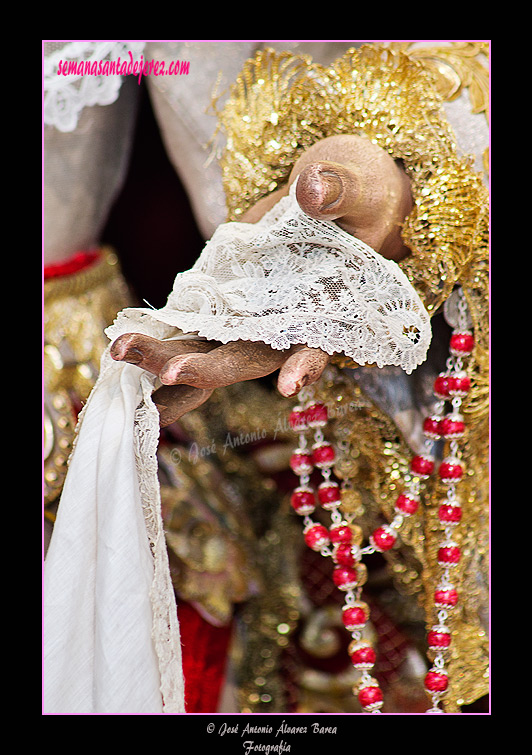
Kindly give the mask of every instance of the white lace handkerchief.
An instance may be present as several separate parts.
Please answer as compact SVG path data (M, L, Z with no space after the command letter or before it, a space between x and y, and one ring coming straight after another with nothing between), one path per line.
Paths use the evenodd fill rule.
M288 196L282 199L256 224L229 222L218 227L192 269L177 275L166 306L158 310L137 308L124 310L107 333L111 339L127 331L146 332L144 319L148 318L189 333L225 343L237 340L261 341L276 349L285 349L300 343L321 349L330 354L342 353L361 365L370 364L399 366L408 373L425 360L431 337L430 319L417 293L397 264L382 257L368 246L341 229L333 222L312 219L303 212L296 201L294 182Z

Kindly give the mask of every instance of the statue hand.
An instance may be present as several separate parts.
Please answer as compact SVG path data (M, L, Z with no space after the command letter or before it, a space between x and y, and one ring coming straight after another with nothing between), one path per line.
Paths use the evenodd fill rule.
M111 346L111 356L117 361L124 361L142 368L159 377L163 385L154 392L153 399L161 414L161 426L166 426L206 401L216 388L265 376L279 370L277 386L281 394L287 397L296 395L304 385L309 385L318 380L330 358L325 352L302 345L296 345L285 351L276 350L261 342L239 341L223 344L191 339L162 341L141 334L129 333L118 338Z
M242 216L242 222L256 223L289 189L290 184L299 176L295 194L301 207L310 217L334 221L347 232L362 240L385 257L398 261L408 253L401 240L401 225L412 206L408 177L385 151L362 137L350 135L338 135L321 140L305 151L295 164L287 185L262 199ZM261 342L239 341L223 344L191 339L186 341L160 341L134 333L124 335L112 344L111 353L114 359L135 364L159 377L162 385L153 396L161 415L161 425L166 426L208 399L215 388L268 375L279 369L277 385L281 394L287 397L296 395L302 387L318 380L330 358L325 352L298 344L285 351L275 350Z

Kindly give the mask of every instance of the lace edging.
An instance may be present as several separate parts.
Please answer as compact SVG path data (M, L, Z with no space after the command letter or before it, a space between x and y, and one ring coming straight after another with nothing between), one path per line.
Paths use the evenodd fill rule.
M43 92L44 96L43 111L44 124L55 127L62 132L71 132L75 130L81 113L85 107L113 104L118 97L124 77L116 73L105 75L100 69L106 62L122 60L128 63L132 57L135 62L144 48L146 42L138 41L72 41L44 58L43 65ZM74 66L59 71L59 62L77 64L87 62L91 70L97 73L69 73L63 76L63 70L74 70Z
M163 705L163 713L184 713L184 685L182 671L180 636L174 592L171 580L161 510L161 503L158 473L157 451L159 439L159 414L151 399L153 388L153 378L145 373L140 378L144 397L135 414L135 451L138 479L147 533L153 558L154 572L150 595L153 614L152 636L160 670Z

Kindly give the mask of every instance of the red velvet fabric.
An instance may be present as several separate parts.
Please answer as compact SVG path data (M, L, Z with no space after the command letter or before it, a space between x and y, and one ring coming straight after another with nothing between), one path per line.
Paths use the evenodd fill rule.
M178 615L180 627L185 685L185 708L187 713L212 713L217 711L221 691L224 680L228 649L231 633L231 626L217 627L210 625L192 605L178 601Z
M43 274L45 280L73 274L78 272L90 266L101 257L99 251L79 251L67 260L59 263L55 263L44 266Z

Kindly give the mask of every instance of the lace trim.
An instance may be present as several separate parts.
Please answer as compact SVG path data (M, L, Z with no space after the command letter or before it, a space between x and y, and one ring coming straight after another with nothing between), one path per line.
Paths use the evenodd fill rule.
M146 42L98 41L73 41L45 57L43 63L44 83L44 124L53 126L62 132L70 132L75 130L82 110L87 106L112 104L118 97L123 78L119 75L92 75L70 74L66 76L58 73L59 61L87 61L98 66L100 62L119 60L129 62L132 55L135 62L144 48Z
M159 310L125 309L107 333L112 338L127 330L137 330L150 320L225 343L236 340L262 341L277 349L286 349L295 344L304 343L332 354L344 354L360 365L370 364L399 366L408 373L425 360L431 337L430 319L417 293L397 264L382 257L369 247L332 223L311 219L298 207L294 183L289 193L257 224L230 222L219 227L190 271L178 274L165 307Z
M160 429L158 412L151 399L153 388L153 378L147 374L142 374L140 379L143 392L143 400L137 408L135 415L135 446L136 466L146 528L154 563L154 575L150 593L153 616L152 638L159 663L164 713L183 713L184 686L183 681L180 636L175 599L171 578L162 519L157 456Z

